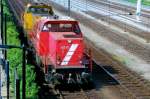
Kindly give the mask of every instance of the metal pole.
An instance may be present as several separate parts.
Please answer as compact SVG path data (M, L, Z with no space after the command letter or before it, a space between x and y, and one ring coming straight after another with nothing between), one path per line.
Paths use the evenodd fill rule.
M5 64L6 73L7 81L7 99L9 99L9 63L6 59Z
M0 99L2 99L1 93L2 83L1 85L2 80L1 82L1 77L2 69L1 71L2 67L0 67Z
M20 78L16 79L16 87L17 85L16 90L16 99L20 99L20 79L18 79Z
M7 18L6 14L4 14L5 22L5 27L4 31L5 35L4 38L5 36L5 45L7 45ZM5 60L7 60L7 50L5 50Z
M141 15L141 4L142 0L137 0L137 6L136 15Z
M20 99L20 80L17 73L17 68L15 68L15 93L16 99Z
M69 17L71 12L70 9L71 11L70 4L70 0L68 0L68 15Z
M3 7L2 0L1 1L1 33L2 45L3 43Z
M22 66L23 64L22 71L22 99L26 99L26 59L25 61L26 54L26 50L24 46L23 47L23 54L22 59L23 63Z
M141 6L142 0L137 0L137 4L136 17L137 21L140 21L141 10Z
M87 11L87 0L85 1L86 5L85 4L86 8L85 11L87 14L88 9Z
M2 69L1 71L2 67L0 67L0 99L2 99L1 92L2 85L1 82L1 75ZM0 1L1 3L1 38L2 36L2 8L3 10L2 5L2 0Z
M2 67L0 67L0 99L2 99L2 96L1 96L1 88L3 87L1 85L3 85L1 84L1 72L2 72L1 69ZM2 9L2 0L0 2L1 2L1 9ZM2 28L2 20L1 20L1 28ZM1 16L2 16L2 12L1 12ZM1 30L1 33L2 33L2 30ZM1 10L2 11L2 10ZM1 36L2 37L2 36Z

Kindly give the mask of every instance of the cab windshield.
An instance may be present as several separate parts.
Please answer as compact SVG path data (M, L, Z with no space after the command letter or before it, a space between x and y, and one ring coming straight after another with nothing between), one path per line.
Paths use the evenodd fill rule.
M49 24L45 24L42 29L42 31L53 32L73 32L77 34L80 34L81 32L79 27L78 24L64 23L59 24L57 23L52 23L54 24L47 23Z
M51 11L51 9L44 7L36 7L33 6L29 7L27 12L29 13L38 14L52 14Z

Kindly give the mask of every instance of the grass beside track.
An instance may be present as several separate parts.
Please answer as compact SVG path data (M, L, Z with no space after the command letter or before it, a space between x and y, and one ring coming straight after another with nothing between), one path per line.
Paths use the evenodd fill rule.
M142 0L142 5L146 5L150 6L150 0ZM129 2L136 3L138 1L136 0L128 0Z

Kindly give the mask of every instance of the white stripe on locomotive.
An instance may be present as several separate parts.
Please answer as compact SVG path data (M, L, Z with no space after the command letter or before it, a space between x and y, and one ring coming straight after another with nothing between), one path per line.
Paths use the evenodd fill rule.
M78 46L78 44L72 44L69 50L61 63L61 65L67 65L74 53Z

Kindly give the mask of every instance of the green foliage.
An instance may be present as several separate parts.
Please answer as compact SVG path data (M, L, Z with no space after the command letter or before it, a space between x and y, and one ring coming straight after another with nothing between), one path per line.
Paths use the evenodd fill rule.
M34 72L32 71L34 67L29 65L27 65L26 73L27 72L28 72L26 76L27 79L25 80L30 83L27 83L27 87L28 85L27 90L31 90L27 92L26 91L26 95L29 97L27 98L33 99L37 99L37 96L36 95L38 92L36 83L33 82L34 79L35 81L35 76L36 76ZM34 95L36 96L33 96Z
M3 9L3 10L6 14L10 16L11 15L7 6L6 1L2 0L5 2L2 2L4 6Z
M150 4L150 0L142 0L142 5L148 5L149 7ZM128 0L129 2L136 3L138 1L136 0Z
M10 63L10 83L13 88L14 86L14 70L17 66L17 71L18 75L21 80L21 83L22 84L22 80L21 77L22 79L22 50L20 49L11 49L7 51L7 56ZM36 76L34 70L34 66L28 65L26 65L26 97L29 99L37 99L38 97L37 92L38 94L38 87L36 83L35 82L35 78ZM8 21L7 24L8 29L7 30L7 44L9 45L13 45L20 46L20 41L18 37L19 33L18 33L15 25L13 21ZM7 7L6 2L3 2L4 6L4 13L6 13L8 17L11 17L11 15ZM20 85L21 89L22 91L22 85Z

